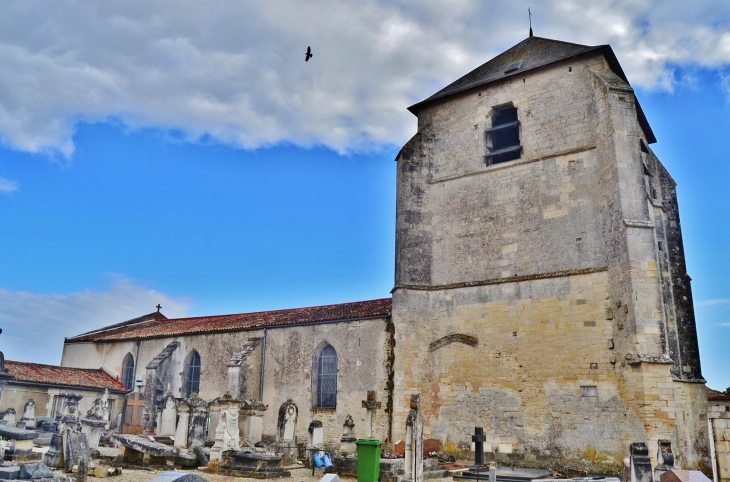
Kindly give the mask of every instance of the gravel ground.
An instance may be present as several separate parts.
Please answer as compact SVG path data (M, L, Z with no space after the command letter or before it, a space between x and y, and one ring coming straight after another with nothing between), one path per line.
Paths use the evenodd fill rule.
M162 473L175 471L173 469L169 470L142 470L122 469L122 475L120 476L103 479L109 482L146 482L151 480ZM289 469L291 473L291 477L273 480L278 480L294 482L318 482L321 477L312 477L311 473L311 469L301 468ZM239 481L251 481L262 482L262 479L245 478L205 473L201 471L194 470L186 472L197 474L210 482ZM88 477L89 482L96 480L94 477ZM58 475L65 475L58 471Z

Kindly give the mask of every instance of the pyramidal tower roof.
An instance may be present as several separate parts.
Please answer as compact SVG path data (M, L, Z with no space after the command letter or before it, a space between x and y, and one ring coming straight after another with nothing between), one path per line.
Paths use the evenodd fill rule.
M628 84L629 83L613 51L609 45L590 46L531 36L473 70L426 99L408 108L415 116L423 105L474 88L486 85L499 80L524 74L526 72L590 52L603 54L613 72ZM637 108L638 120L645 132L649 143L656 142L653 133L637 100Z

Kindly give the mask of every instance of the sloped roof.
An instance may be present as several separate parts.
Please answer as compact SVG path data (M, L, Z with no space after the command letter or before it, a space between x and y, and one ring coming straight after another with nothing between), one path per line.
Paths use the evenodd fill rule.
M154 320L136 324L100 330L66 339L66 343L85 342L97 342L164 337L186 334L232 331L269 327L355 320L359 319L385 317L391 312L391 297L374 300L310 307L250 313L171 319Z
M706 386L707 390L707 400L710 401L730 401L730 395L727 395L723 393L712 389Z
M42 385L65 386L72 388L84 388L102 390L107 389L112 392L126 392L127 388L121 383L113 378L102 369L84 369L5 360L5 368L12 377L12 381Z
M426 99L407 108L415 115L422 106L435 100L514 76L570 58L590 52L596 52L604 55L612 71L628 84L629 83L614 53L609 45L589 46L532 36L522 41L473 70ZM637 108L638 120L647 137L649 143L657 142L637 99ZM514 70L509 70L519 66Z
M99 332L117 328L131 325L141 323L147 321L163 319L168 319L165 315L158 311L151 313L122 322L84 333L78 336L88 335Z

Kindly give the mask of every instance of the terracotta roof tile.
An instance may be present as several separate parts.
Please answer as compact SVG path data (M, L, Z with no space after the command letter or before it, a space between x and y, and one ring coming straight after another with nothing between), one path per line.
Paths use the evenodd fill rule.
M712 389L708 387L707 388L707 400L710 401L730 401L730 395L727 395L723 393Z
M132 325L100 330L66 339L66 343L83 342L97 342L173 336L186 334L242 330L269 327L352 320L387 316L391 310L391 298L311 307L238 314L170 319L153 320Z
M101 369L87 369L56 366L5 360L5 368L12 377L12 381L46 385L57 385L81 388L86 388L102 390L107 389L114 392L126 392L127 388Z

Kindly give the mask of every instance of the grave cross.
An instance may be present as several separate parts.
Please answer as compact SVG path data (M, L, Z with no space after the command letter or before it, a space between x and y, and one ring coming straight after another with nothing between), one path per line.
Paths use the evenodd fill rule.
M483 464L484 442L486 441L486 437L484 436L482 427L475 427L475 433L472 437L472 440L475 444L475 465L470 468L470 470L478 470Z
M381 402L377 400L376 391L372 390L367 392L367 400L362 401L362 407L367 409L367 416L366 425L368 429L370 438L374 435L374 426L376 415L376 411L381 408Z

